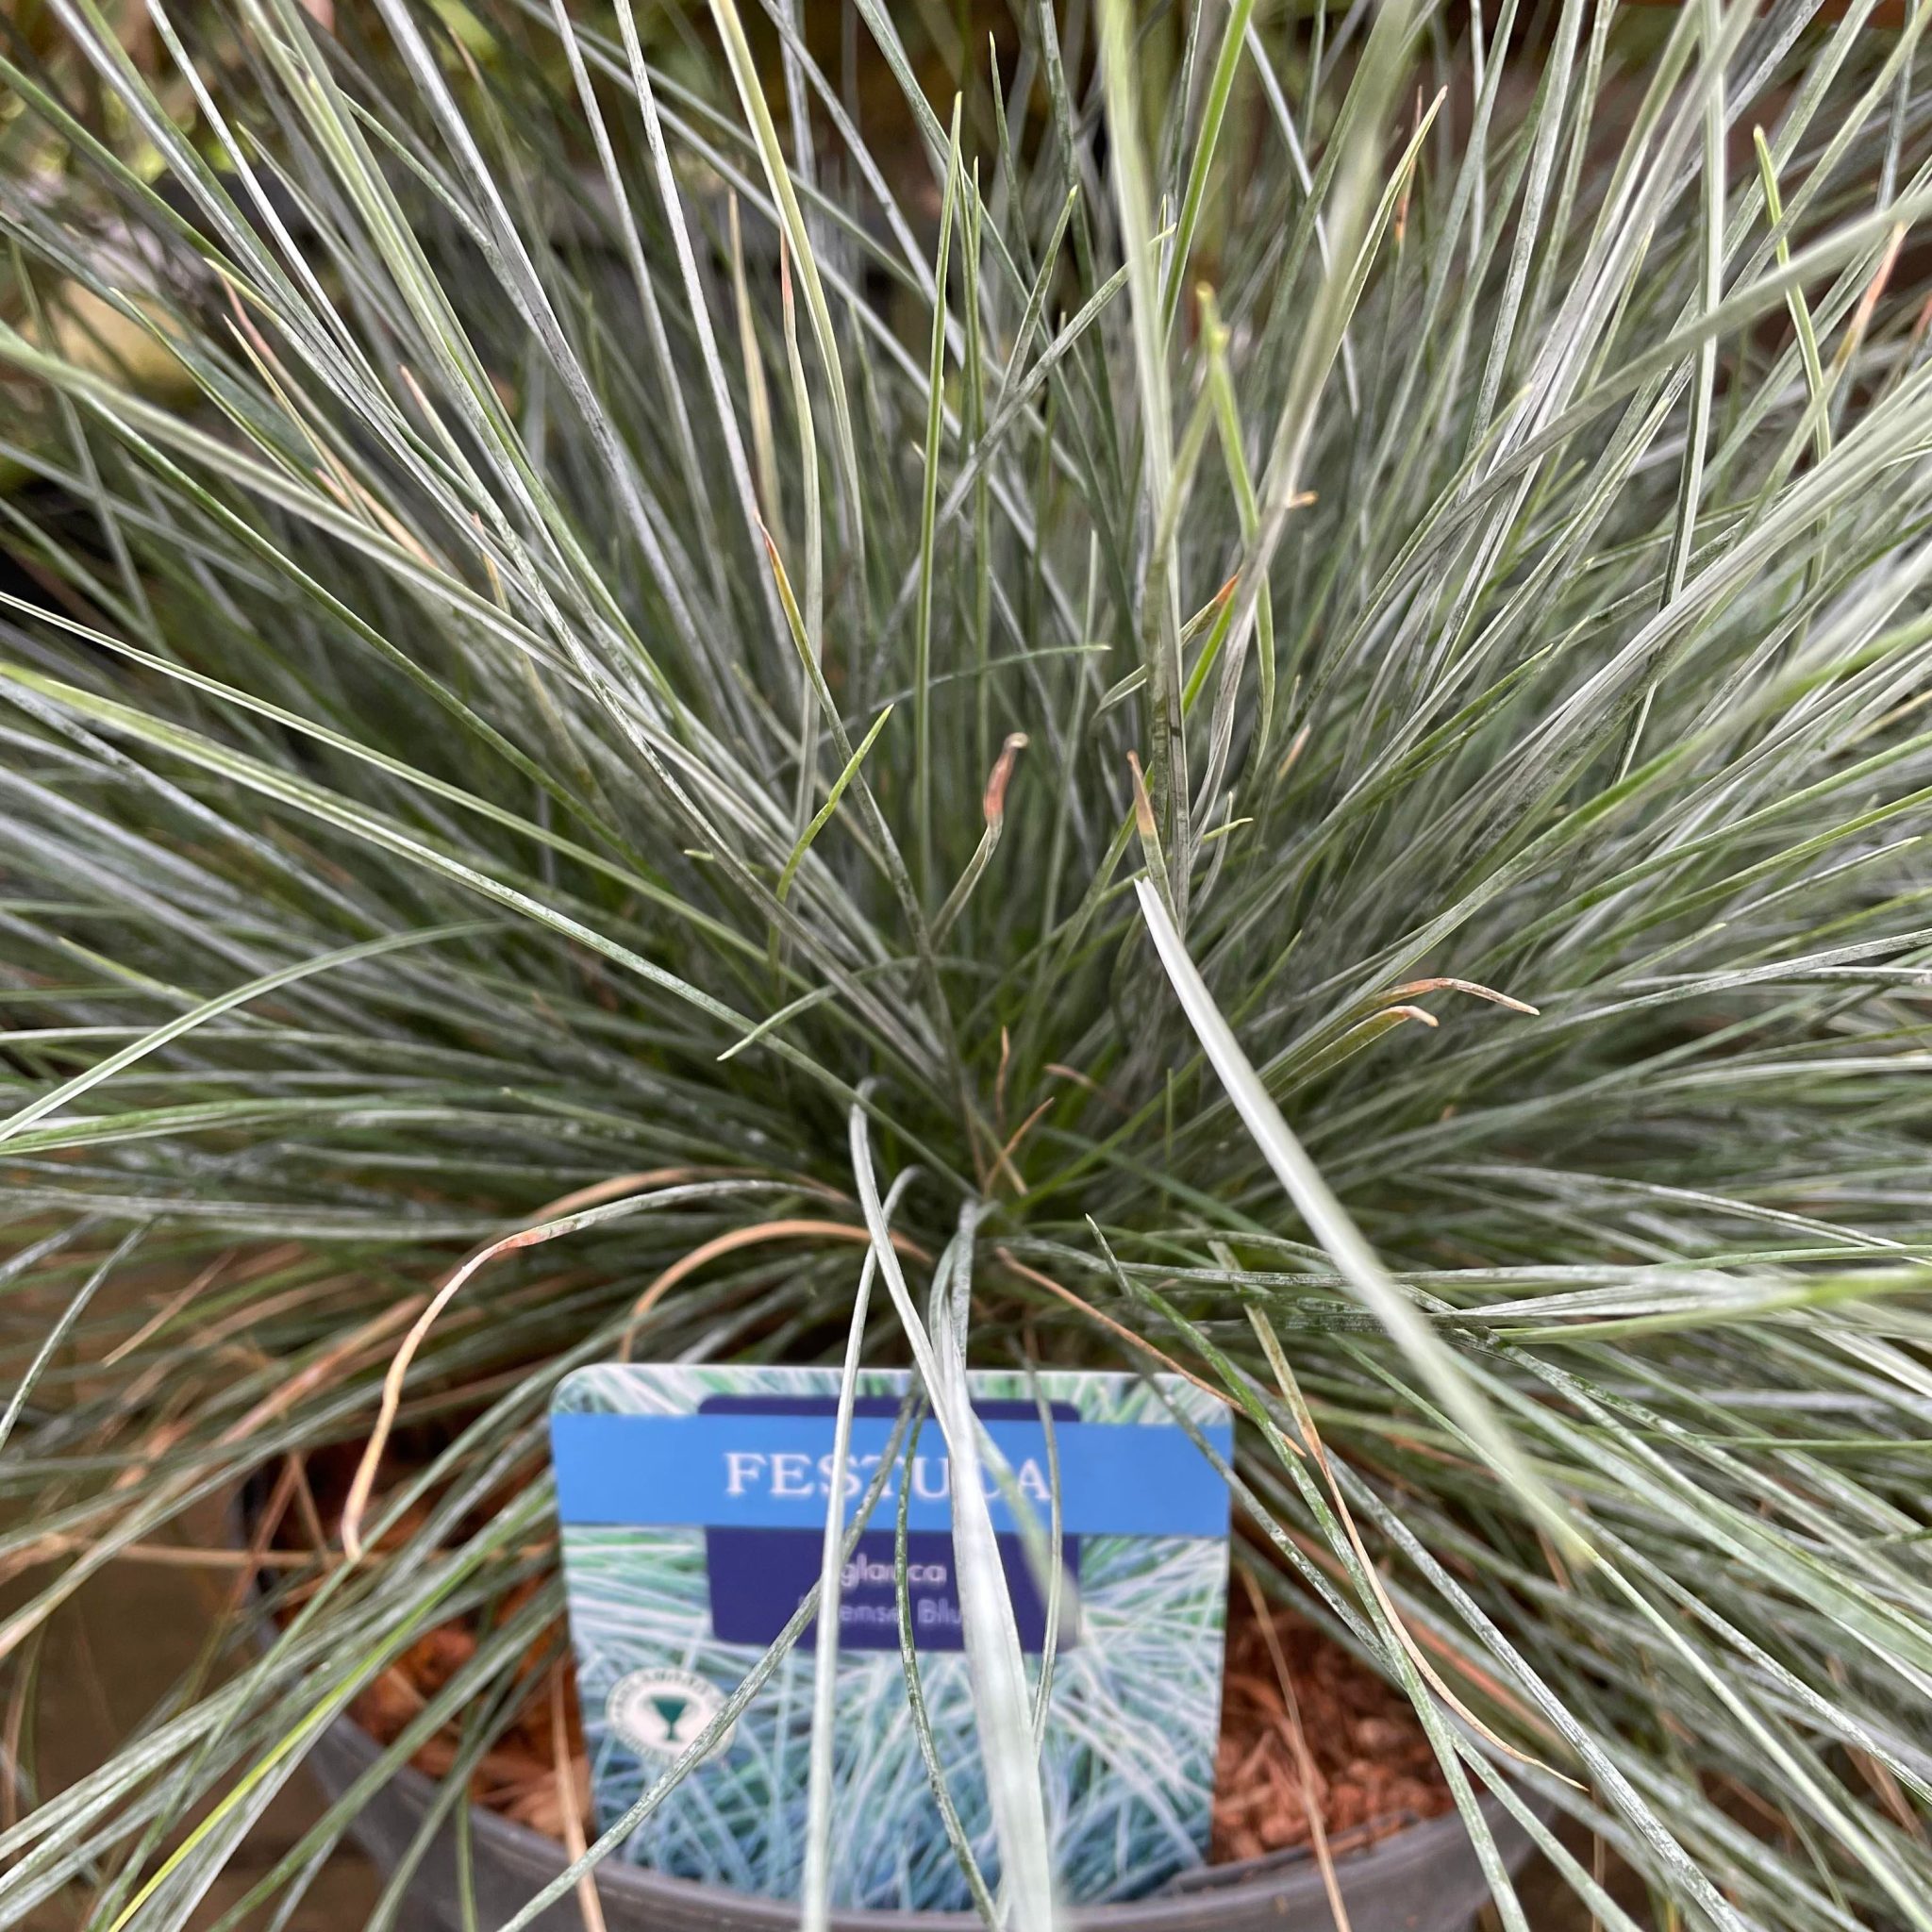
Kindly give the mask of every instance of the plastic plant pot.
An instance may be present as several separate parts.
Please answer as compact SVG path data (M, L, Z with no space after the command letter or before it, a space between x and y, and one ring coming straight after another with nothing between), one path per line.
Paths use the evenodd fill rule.
M1073 1932L1332 1932L1333 1915L1319 1868L1307 1854L1297 1852L1247 1862L1202 1868L1159 1892L1137 1901L1069 1910L1062 1923ZM1464 1932L1490 1892L1459 1817L1454 1812L1396 1829L1361 1849L1337 1853L1335 1870L1355 1932ZM598 1871L598 1891L608 1932L796 1932L796 1903L747 1894L607 1861ZM478 1807L469 1814L475 1925L489 1932L505 1924L567 1864L562 1847L551 1839ZM405 1766L361 1806L352 1834L384 1872L394 1872L408 1856L440 1794L435 1781ZM446 1817L412 1875L401 1923L415 1932L462 1932L454 1819ZM384 1748L354 1723L341 1718L320 1734L306 1761L331 1799L341 1796L381 1759ZM960 1932L980 1923L969 1914L848 1909L832 1913L833 1932ZM1485 1812L1502 1856L1514 1870L1531 1850L1527 1836L1493 1801L1485 1801ZM581 1932L583 1921L575 1897L568 1894L536 1920L537 1932Z

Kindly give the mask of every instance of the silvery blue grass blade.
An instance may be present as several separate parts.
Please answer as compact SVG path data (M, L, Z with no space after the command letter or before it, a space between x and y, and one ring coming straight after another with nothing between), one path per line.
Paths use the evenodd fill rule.
M1019 1633L987 1501L964 1363L963 1309L955 1309L941 1334L934 1336L919 1314L891 1245L873 1171L867 1120L856 1107L849 1117L853 1171L879 1264L944 1438L952 1470L955 1562L966 1646L975 1690L975 1724L1001 1856L1000 1879L1016 1932L1050 1932L1056 1922L1053 1875ZM954 1267L970 1271L976 1212L969 1203L936 1278L945 1282Z
M1135 881L1141 915L1185 1014L1237 1112L1307 1224L1352 1289L1387 1329L1447 1408L1536 1513L1576 1557L1588 1556L1588 1542L1572 1516L1534 1471L1491 1407L1410 1300L1393 1282L1306 1153L1235 1038L1191 959L1155 885L1144 878Z
M803 1932L823 1932L829 1921L834 1809L835 1703L839 1652L841 1591L845 1527L843 1482L833 1482L824 1538L813 1673L806 1849L801 1891ZM832 1454L832 1469L841 1472L847 1467L854 1403L878 1250L868 1245L855 1295L838 1398ZM895 1176L881 1208L888 1228L899 1199L917 1175L917 1169L906 1169ZM902 1480L902 1497L910 1488Z

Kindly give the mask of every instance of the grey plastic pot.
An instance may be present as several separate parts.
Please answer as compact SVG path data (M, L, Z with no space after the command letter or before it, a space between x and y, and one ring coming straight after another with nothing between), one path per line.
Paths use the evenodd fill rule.
M1459 1818L1453 1813L1397 1830L1369 1847L1339 1855L1335 1870L1355 1932L1464 1932L1489 1891ZM1318 1867L1304 1855L1208 1868L1148 1899L1069 1912L1069 1932L1330 1932L1333 1919ZM607 1862L597 1884L608 1932L795 1932L798 1907ZM476 1807L471 1813L472 1865L478 1925L494 1932L566 1865L556 1840ZM438 1786L424 1774L404 1767L362 1807L352 1829L366 1851L387 1872L400 1866L436 1799ZM403 1923L412 1932L459 1932L454 1823L447 1820L414 1874ZM320 1735L308 1758L308 1768L332 1798L341 1796L379 1760L383 1750L367 1732L340 1719ZM979 1923L971 1916L901 1911L846 1911L833 1914L833 1932L962 1932ZM1502 1855L1513 1869L1529 1854L1529 1840L1491 1800L1485 1810ZM534 1922L541 1932L582 1932L575 1900L568 1896Z

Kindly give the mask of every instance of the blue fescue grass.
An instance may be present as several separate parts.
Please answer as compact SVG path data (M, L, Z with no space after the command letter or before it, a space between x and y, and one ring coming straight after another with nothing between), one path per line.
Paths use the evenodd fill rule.
M1661 1925L1932 1925L1925 1488L1928 525L1925 9L1700 7L1014 8L986 62L948 24L852 0L857 88L818 18L414 5L160 4L125 49L92 0L55 0L4 43L0 761L9 1397L10 1739L31 1740L43 1632L86 1580L146 1554L247 1472L369 1437L388 1374L411 1451L382 1457L362 1559L291 1579L292 1620L266 1660L193 1682L80 1783L53 1794L21 1763L0 1887L7 1916L62 1893L101 1927L183 1925L312 1732L430 1623L486 1609L552 1562L539 1488L543 1405L560 1374L629 1346L657 1359L829 1360L843 1347L867 1241L883 1274L863 1353L900 1362L924 1324L941 1415L958 1360L1181 1366L1243 1412L1233 1483L1265 1577L1409 1691L1487 1859L1502 1924L1525 1926L1476 1793L1517 1807L1601 1925L1641 1923L1597 1883L1594 1843L1635 1872ZM1028 1840L1040 1782L998 1645L974 1671L1008 1846ZM425 1724L468 1709L475 1762L531 1636L511 1617ZM340 1806L218 1924L292 1907L355 1806ZM503 1247L403 1346L460 1259L526 1230L555 1243ZM911 1170L891 1228L860 1208Z

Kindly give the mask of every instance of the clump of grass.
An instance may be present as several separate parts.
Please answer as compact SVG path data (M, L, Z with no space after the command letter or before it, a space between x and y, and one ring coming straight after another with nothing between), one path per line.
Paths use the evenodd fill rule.
M64 1892L100 1927L181 1925L321 1725L424 1627L478 1611L487 1635L391 1757L461 1711L473 1763L554 1611L541 1413L561 1373L605 1357L835 1359L867 1242L891 1291L869 1314L868 1359L930 1355L942 1416L965 1319L985 1360L1174 1362L1228 1392L1251 1423L1231 1481L1286 1590L1410 1692L1486 1858L1503 1924L1526 1924L1475 1798L1493 1791L1603 1926L1928 1924L1925 1041L1932 299L1915 229L1932 199L1919 5L1897 31L1799 5L1534 10L1015 8L986 62L936 10L928 47L862 3L843 42L715 0L707 19L543 8L151 4L126 46L89 0L56 0L5 46L7 584L0 608L10 1398L0 1422L13 1520L5 1916ZM299 1516L307 1450L368 1438L391 1371L399 1418L441 1445L374 1490L363 1559L319 1558L272 1651L196 1674L95 1773L53 1794L25 1757L42 1634L74 1592L264 1466ZM291 1908L357 1807L352 1796L218 1922ZM1004 1707L979 1712L1023 1846L1027 1766ZM466 1252L501 1249L423 1322ZM944 1254L927 1337L914 1301Z

